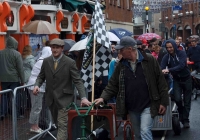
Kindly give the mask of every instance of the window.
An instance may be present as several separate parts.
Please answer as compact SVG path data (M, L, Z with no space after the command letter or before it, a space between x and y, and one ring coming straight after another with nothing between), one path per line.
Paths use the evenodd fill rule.
M130 6L129 1L131 0L127 0L127 9L130 9Z
M121 0L117 0L117 6L120 7L121 7Z

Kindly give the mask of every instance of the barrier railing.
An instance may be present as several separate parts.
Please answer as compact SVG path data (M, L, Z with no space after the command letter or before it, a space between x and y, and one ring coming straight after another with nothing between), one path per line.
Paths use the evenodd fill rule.
M14 100L13 91L11 89L7 89L7 90L0 91L0 118L1 116L0 125L0 139L3 140L8 140L17 139L15 138L16 134L15 132L16 132L14 128L15 128L14 117L12 117L12 114L14 114L15 110L13 110L14 106L13 101Z
M33 99L35 98L31 99L30 95L33 89L33 85L24 85L26 86L21 86L14 89L14 101L15 105L14 109L15 111L15 115L14 119L16 131L16 138L20 139L21 140L32 140L38 138L38 139L44 135L49 134L55 139L55 137L48 131L50 130L52 125L51 120L51 114L49 110L45 107L45 108L44 112L41 112L40 112L40 116L39 121L45 121L41 127L42 130L44 130L40 133L33 133L30 131L31 125L29 122L30 115L31 109L31 100L35 100ZM44 98L42 94L40 98ZM44 102L42 105L43 107L45 106ZM37 111L39 110L34 110ZM37 96L39 96L38 94ZM40 109L42 109L41 107ZM39 104L39 101L38 102ZM42 113L42 116L41 114Z

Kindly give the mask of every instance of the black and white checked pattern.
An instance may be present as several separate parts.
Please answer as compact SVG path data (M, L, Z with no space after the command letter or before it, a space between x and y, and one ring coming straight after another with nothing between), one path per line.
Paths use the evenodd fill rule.
M112 58L111 52L111 48L108 48L101 46L97 53L96 52L95 63L96 63L95 66L95 79L97 79L97 77L104 76L108 76L108 72L109 64ZM87 89L91 89L92 87L92 62L88 67L88 68L84 70L84 69L81 70L82 78L84 81L84 85Z
M104 19L100 5L98 1L96 0L95 9L95 11L91 20L91 26L90 31L88 36L88 40L84 56L83 61L83 63L81 73L82 78L84 82L84 86L88 89L90 90L92 86L92 62L93 58L92 54L93 50L93 45L92 43L95 35L96 40L99 44L96 43L96 49L95 66L95 80L97 77L104 76L108 76L108 72L109 64L112 58L111 52L111 48L109 43L108 33L107 35ZM101 47L97 47L97 46L99 46Z
M106 28L103 14L101 9L100 2L99 4L98 0L96 0L95 6L94 19L94 34L97 41L99 43L108 48L109 48L109 43L110 43L107 32L106 33Z

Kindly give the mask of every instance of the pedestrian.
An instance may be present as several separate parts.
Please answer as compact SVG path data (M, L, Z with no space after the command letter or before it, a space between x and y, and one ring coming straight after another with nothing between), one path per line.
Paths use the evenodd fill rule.
M116 101L116 111L117 115L123 117L129 113L131 123L132 123L134 135L135 135L135 140L153 140L152 135L151 129L153 125L153 118L159 114L164 115L166 111L166 108L169 102L168 93L168 87L161 70L156 60L151 54L147 54L137 49L136 41L132 37L126 36L120 39L120 44L115 47L115 49L119 50L123 57L120 61L116 67L114 72L108 84L102 94L100 98L95 100L96 104L98 105L103 102L108 100L114 96L117 96Z
M24 84L24 78L23 63L21 55L17 50L18 46L18 42L13 37L9 36L6 41L6 47L5 49L0 51L0 69L1 67L0 78L1 86L2 90L11 89L14 91L15 88L19 86ZM1 119L2 121L7 114L8 112L8 101L9 97L11 99L7 94L2 94L1 99L1 111L0 113ZM17 117L20 117L19 111L18 109ZM16 102L17 107L19 106L18 102L17 104ZM18 97L18 94L17 95Z
M188 67L187 66L187 57L186 52L182 50L178 50L177 46L174 40L171 39L166 41L166 47L168 54L165 55L162 60L161 64L162 72L165 74L171 73L171 74L173 77L173 93L175 102L178 107L179 117L180 123L181 121L185 129L190 127L189 122L189 114L191 106L192 83L192 80L190 75L190 71ZM183 100L182 98L182 93L183 94Z
M153 57L154 56L157 60L159 54L160 48L160 46L159 45L155 45L155 49L154 52L151 53Z
M195 70L199 68L200 68L200 55L199 57L200 53L200 45L197 44L199 40L198 38L192 38L191 41L191 47L188 49L187 54L187 61L193 61L194 63L193 70Z
M40 88L40 90L37 95L37 96L33 94L33 86L30 87L29 90L30 95L31 99L31 110L30 115L29 122L31 125L30 132L41 133L42 131L42 130L38 125L40 113L42 108L42 104L43 96L45 93L46 82L44 82ZM38 60L33 67L32 72L31 70L31 75L29 79L27 84L30 85L34 84L36 79L40 72L42 64L44 59L52 55L51 48L49 47L44 47L42 50L40 58Z
M27 83L29 78L30 77L33 66L35 64L35 60L33 55L32 54L32 47L30 45L26 45L23 49L22 53L23 65L25 77L25 83Z
M42 65L41 70L36 80L35 85L33 92L33 94L37 95L39 91L39 89L45 80L46 80L46 88L45 95L46 103L50 110L53 118L53 120L57 127L58 127L57 140L64 140L68 139L68 130L67 132L68 125L67 127L68 121L68 111L70 110L65 108L70 105L73 101L74 97L74 92L72 84L73 83L76 87L79 93L81 100L81 106L83 105L87 105L88 107L92 103L88 101L85 94L85 91L78 69L77 69L75 61L68 57L64 55L63 54L64 45L64 41L60 39L56 38L50 41L50 45L52 53L52 56L49 57L43 60L43 64Z

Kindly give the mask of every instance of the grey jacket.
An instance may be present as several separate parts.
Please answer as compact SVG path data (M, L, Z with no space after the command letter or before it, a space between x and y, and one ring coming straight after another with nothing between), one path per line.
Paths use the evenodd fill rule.
M23 63L21 55L17 50L18 43L12 36L8 37L6 43L6 47L5 49L0 51L0 82L19 82L24 83L24 78Z
M31 76L31 72L33 67L35 63L35 60L33 55L29 55L24 59L23 60L23 65L25 77L25 83L27 83L30 76Z
M85 89L81 78L78 70L76 66L75 61L70 58L66 57L68 56L63 55L59 62L56 70L54 70L54 64L53 57L51 56L47 58L45 58L42 65L41 70L37 78L35 85L40 87L45 80L46 80L46 90L45 94L46 102L47 106L50 106L54 101L56 104L58 109L66 108L74 99L74 92L73 88L72 83L73 82L77 89L81 98L86 97L85 93Z

